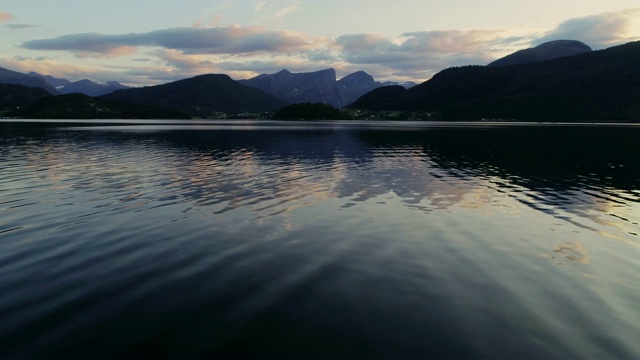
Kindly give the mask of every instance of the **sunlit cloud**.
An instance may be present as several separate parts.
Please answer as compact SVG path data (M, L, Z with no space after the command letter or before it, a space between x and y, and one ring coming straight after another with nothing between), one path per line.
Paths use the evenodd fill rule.
M163 60L166 64L176 68L183 69L195 69L199 71L206 71L207 67L213 64L213 62L201 57L193 55L189 56L174 50L162 49L149 53L154 55Z
M193 27L200 28L206 28L217 27L221 25L223 18L221 15L214 15L210 17L208 22L204 22L203 20L197 20L193 25Z
M444 56L461 56L466 60L470 57L485 60L488 50L492 44L502 41L499 31L489 31L481 30L463 31L451 30L449 31L430 31L407 33L399 37L393 37L382 34L357 34L340 36L337 40L337 44L341 47L344 58L353 63L360 64L391 63L404 62L419 59L427 63Z
M617 12L610 12L579 18L570 19L561 23L554 29L546 33L534 42L537 44L553 40L566 39L582 41L593 48L598 49L605 48L614 45L640 39L640 7Z
M5 12L0 11L0 23L6 22L10 21L14 19L14 17L12 14Z
M371 65L382 65L392 71L401 73L405 72L415 75L422 73L418 78L426 78L435 72L451 66L482 64L495 59L495 47L507 45L504 32L492 30L472 30L466 31L451 30L447 31L428 31L407 33L397 37L374 33L343 35L337 38L336 43L340 47L342 59L352 64Z

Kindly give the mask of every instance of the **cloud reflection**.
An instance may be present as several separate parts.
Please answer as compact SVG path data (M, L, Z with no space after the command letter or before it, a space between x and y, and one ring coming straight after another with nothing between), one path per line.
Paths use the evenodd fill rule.
M50 146L43 144L38 151L24 155L31 164L51 164L45 173L63 185L72 182L80 190L98 187L97 198L101 192L123 193L120 203L102 204L106 207L130 205L155 208L185 203L218 215L240 210L252 212L255 220L287 215L321 202L333 201L344 209L375 203L399 202L403 206L426 214L457 209L472 209L484 211L515 211L514 204L519 204L582 228L605 233L611 237L628 241L637 241L640 218L639 180L640 161L626 150L637 139L636 128L573 128L547 127L483 129L430 128L422 131L401 131L388 129L307 129L303 128L254 130L208 130L204 127L199 130L141 131L115 129L97 137L93 131L68 133L69 138ZM81 163L96 158L91 164L91 179L86 179L86 166L76 172L58 162ZM599 141L610 145L605 148L592 146ZM136 162L130 160L132 152L137 154Z

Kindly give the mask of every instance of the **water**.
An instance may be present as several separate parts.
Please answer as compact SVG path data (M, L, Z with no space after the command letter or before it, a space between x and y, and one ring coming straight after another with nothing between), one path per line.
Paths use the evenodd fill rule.
M640 357L640 157L636 156L640 126L577 126L347 122L311 123L249 122L188 122L128 122L0 124L0 358L193 357L311 357L606 358L631 359Z

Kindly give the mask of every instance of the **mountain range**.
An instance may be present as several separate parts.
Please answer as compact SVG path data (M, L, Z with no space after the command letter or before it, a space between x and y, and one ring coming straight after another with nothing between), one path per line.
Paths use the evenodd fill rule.
M56 78L49 75L44 75L34 72L30 72L26 74L17 72L0 67L0 83L21 85L31 87L36 87L41 88L53 95L61 94L78 93L84 94L90 96L99 96L107 94L117 90L129 88L115 81L111 81L104 83L98 83L85 79L73 82L65 79Z
M11 117L54 119L53 118L165 118L217 117L230 115L234 117L250 116L259 117L266 113L272 113L289 104L284 100L257 89L241 85L226 75L208 74L165 84L140 88L129 88L115 91L105 95L94 97L79 93L53 95L43 88L0 83L0 115ZM37 85L42 85L43 78L28 76L28 81L36 81ZM67 86L75 84L70 82Z
M284 100L288 103L322 103L331 105L337 108L343 108L368 92L382 86L399 85L409 88L417 85L412 82L400 83L387 81L383 83L375 81L372 76L362 71L355 72L337 81L335 69L327 69L322 71L303 73L291 73L286 69L274 74L265 74L246 80L238 80L241 84L261 90ZM115 81L99 83L86 79L73 82L64 79L32 72L24 74L6 69L0 67L0 83L8 83L43 88L52 95L78 93L94 97L106 95L118 90L130 88Z
M71 82L33 73L24 74L0 68L0 112L5 116L62 116L77 111L87 117L101 117L111 114L115 117L175 116L209 117L228 116L266 116L291 103L324 103L339 108L358 98L348 107L368 111L391 111L429 113L433 118L446 120L514 119L532 121L640 121L640 41L596 51L577 41L555 41L511 54L486 66L468 66L445 69L424 83L407 89L402 86L384 86L364 72L356 72L337 81L334 69L296 74L283 70L275 74L264 74L248 80L236 81L223 74L202 75L161 85L117 90L99 97L58 95L61 89L74 85L91 85L88 81Z
M56 78L49 75L44 75L34 72L30 72L25 75L43 78L50 86L56 89L58 94L62 94L79 93L95 97L105 95L117 90L126 89L130 87L121 84L116 81L109 81L105 83L97 83L87 79L83 79L78 81L72 82L68 80Z
M236 81L246 87L262 90L260 92L252 91L248 97L240 96L232 97L226 95L244 93L238 87L225 80L210 81L208 85L202 84L203 78L197 77L163 85L140 88L129 88L114 81L101 84L86 79L74 82L64 79L32 72L24 74L0 68L0 83L12 83L41 88L53 95L78 93L94 97L106 96L110 99L135 104L163 106L181 110L197 116L210 116L215 112L273 112L290 103L319 103L328 104L338 108L344 107L371 90L384 86L400 83L390 82L380 83L367 73L360 70L337 81L335 69L330 69L305 73L292 73L287 70L283 70L275 74L264 74L251 79ZM401 85L408 88L417 85L411 81ZM132 90L108 96L117 90ZM173 91L168 89L179 89L177 97ZM224 91L215 89L219 87L228 88ZM265 97L268 93L273 97Z
M377 89L363 96L351 105L354 109L412 111L433 113L443 120L513 119L533 121L640 121L640 40L600 51L584 51L574 55L557 57L550 60L540 61L530 58L530 62L504 66L469 66L450 68L438 73L429 80L408 90L398 87Z

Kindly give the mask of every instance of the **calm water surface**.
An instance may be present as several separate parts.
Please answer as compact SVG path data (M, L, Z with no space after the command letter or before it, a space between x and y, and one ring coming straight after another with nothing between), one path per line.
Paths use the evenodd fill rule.
M20 125L0 122L0 358L192 357L223 356L256 357L366 357L549 358L640 359L640 126L455 125L414 123L144 122L129 123L57 124L34 122Z

